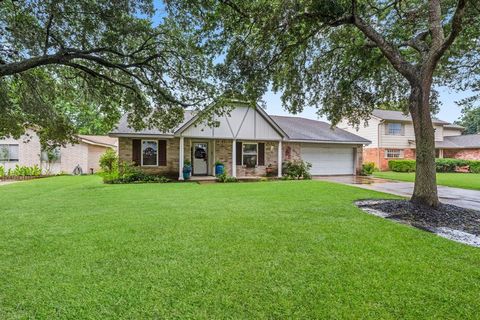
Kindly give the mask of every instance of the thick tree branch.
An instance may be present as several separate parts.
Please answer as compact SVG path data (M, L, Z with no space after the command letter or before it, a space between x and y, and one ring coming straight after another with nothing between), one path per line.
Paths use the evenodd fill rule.
M432 47L437 48L441 46L444 41L444 33L442 25L441 16L441 5L440 0L429 0L429 29L432 39Z
M462 24L463 18L465 14L465 8L468 0L458 0L457 6L451 22L451 30L448 36L439 46L435 46L432 44L427 61L426 66L430 69L434 68L447 49L452 45L454 41L458 36L462 29Z
M398 49L394 46L385 40L383 36L359 17L356 15L354 15L353 20L356 27L369 39L376 44L395 69L405 77L409 82L415 81L416 77L415 67L405 60Z

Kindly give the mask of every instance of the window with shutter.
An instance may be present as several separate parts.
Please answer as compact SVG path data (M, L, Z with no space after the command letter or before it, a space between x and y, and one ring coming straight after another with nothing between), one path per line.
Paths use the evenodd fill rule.
M236 160L236 165L242 165L242 142L236 142L236 157L235 162Z
M165 140L159 140L158 143L158 165L161 166L166 166L167 164L167 141Z
M260 166L264 166L265 164L265 143L258 143L258 165Z
M137 139L133 139L132 142L132 161L135 166L139 166L141 163L141 140Z

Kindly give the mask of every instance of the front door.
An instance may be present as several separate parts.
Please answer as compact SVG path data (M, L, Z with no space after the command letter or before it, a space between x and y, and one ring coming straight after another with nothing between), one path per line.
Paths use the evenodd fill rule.
M193 174L196 175L207 175L208 173L208 144L204 142L197 142L193 144Z

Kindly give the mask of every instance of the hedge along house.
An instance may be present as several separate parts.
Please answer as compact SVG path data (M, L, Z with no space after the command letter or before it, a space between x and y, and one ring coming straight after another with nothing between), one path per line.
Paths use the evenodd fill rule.
M361 163L362 147L370 141L340 129L332 129L328 123L295 117L270 116L260 107L252 108L238 102L229 114L214 117L218 126L208 126L198 115L186 110L184 121L176 128L169 132L161 132L155 129L136 131L128 126L126 114L120 121L117 127L109 136L118 137L118 151L120 160L132 162L146 172L178 176L178 180L183 180L182 170L186 159L192 162L192 172L193 176L215 176L215 162L222 162L228 175L241 178L265 176L269 166L278 177L282 175L282 162L288 160L303 160L312 163L312 175L340 175L355 174Z

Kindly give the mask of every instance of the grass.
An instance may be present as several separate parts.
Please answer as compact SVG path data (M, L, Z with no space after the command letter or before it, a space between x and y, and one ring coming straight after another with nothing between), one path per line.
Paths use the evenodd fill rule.
M0 186L0 319L36 318L43 319L64 318L77 319L204 318L369 318L374 319L477 318L480 307L480 250L443 239L432 234L363 213L352 204L355 199L382 197L386 195L339 184L317 181L285 181L261 183L219 184L176 184L103 185L97 176L49 178Z
M466 173L437 173L437 183L440 185L468 189L480 190L480 174ZM404 181L409 181L413 182L415 179L415 173L411 173L395 172L389 171L387 172L375 172L374 176L381 178Z

